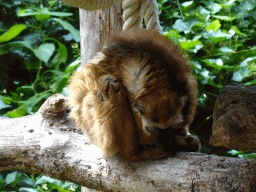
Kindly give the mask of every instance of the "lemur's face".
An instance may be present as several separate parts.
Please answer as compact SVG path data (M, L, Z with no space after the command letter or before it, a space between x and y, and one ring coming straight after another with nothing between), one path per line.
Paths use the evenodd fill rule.
M185 105L187 100L187 96L182 96L178 93L167 90L158 90L149 95L145 96L134 103L134 107L135 109L141 117L142 123L144 130L149 131L153 131L157 128L160 129L164 129L171 128L175 129L182 125L183 120L182 110Z

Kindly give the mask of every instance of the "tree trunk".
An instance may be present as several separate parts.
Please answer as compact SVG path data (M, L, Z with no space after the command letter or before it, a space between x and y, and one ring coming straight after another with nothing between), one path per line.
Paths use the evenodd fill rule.
M248 152L256 152L256 86L252 86L228 85L223 89L218 97L214 108L213 119L213 135L210 140L210 143L216 146L224 146L228 147L232 149L240 150Z
M102 47L104 44L107 37L122 30L123 21L122 20L122 8L121 4L119 4L109 9L94 11L88 11L81 9L79 9L80 13L80 27L81 45L81 49L82 65L86 65L95 55Z

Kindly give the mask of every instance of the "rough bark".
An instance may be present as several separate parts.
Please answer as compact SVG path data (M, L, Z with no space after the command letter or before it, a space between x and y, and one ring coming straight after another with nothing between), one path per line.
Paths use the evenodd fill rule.
M123 25L122 16L122 8L121 4L119 4L109 9L94 11L88 11L81 9L79 9L80 17L80 27L81 45L81 49L82 65L89 63L89 62L102 47L104 44L107 37L122 30L122 23Z
M227 86L223 89L218 97L214 108L213 119L213 135L211 138L210 143L216 146L225 146L233 149L245 151L250 152L256 152L256 86L244 86L236 85L232 84Z
M215 155L209 155L198 153L178 153L176 156L154 161L142 161L134 163L130 163L121 159L118 155L112 156L103 156L100 149L90 143L85 133L84 133L66 118L68 112L65 106L66 98L60 95L54 95L47 100L42 106L38 112L34 115L13 119L0 119L1 142L0 147L0 170L21 170L29 172L39 172L57 179L66 180L73 182L86 187L106 191L176 191L237 191L256 191L255 175L256 171L254 160L226 157L219 157Z

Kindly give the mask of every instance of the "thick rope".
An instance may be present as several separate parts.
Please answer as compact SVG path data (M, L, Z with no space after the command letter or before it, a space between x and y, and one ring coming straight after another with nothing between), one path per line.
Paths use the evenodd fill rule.
M142 0L142 4L141 8L143 17L145 22L146 28L146 29L151 30L156 30L160 33L162 34L163 32L162 27L161 27L158 15L160 14L160 11L158 9L156 0Z
M142 22L141 5L141 1L139 0L124 0L123 4L122 5L124 11L123 14L124 25L123 26L123 30L126 30L131 28L136 27L142 28Z
M146 29L151 30L156 30L160 33L163 33L158 16L160 12L157 7L156 0L125 0L122 5L124 10L123 17L124 23L123 30L125 30L129 29L133 27L138 27L142 28L142 18L144 18Z
M124 11L123 13L123 17L124 23L123 30L126 30L131 28L136 27L142 28L143 17L144 18L146 29L151 30L156 30L160 33L162 33L162 28L161 28L158 16L160 12L159 11L157 7L156 0L61 0L65 3L69 5L74 7L78 7L90 11L103 9L107 9L119 3L123 2L122 6Z

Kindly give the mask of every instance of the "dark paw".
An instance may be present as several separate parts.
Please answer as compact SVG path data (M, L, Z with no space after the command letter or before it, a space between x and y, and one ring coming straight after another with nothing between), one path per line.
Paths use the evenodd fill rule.
M198 152L201 148L201 144L200 140L196 137L192 135L187 135L189 136L185 137L185 139L187 143L186 151L193 152Z
M101 100L102 101L111 100L112 103L117 102L121 99L118 99L124 96L124 91L121 91L122 85L120 81L116 79L112 76L108 75L101 77L98 84L99 89L98 92L99 97Z
M174 147L175 145L178 151L195 152L199 151L201 147L201 143L200 143L199 139L192 135L188 135L185 137L177 135L176 134L173 141Z
M158 148L164 151L173 152L185 151L190 152L196 152L200 150L201 146L199 139L192 135L183 136L183 131L181 135L174 134L173 132L168 132L168 130L163 130L159 132L158 132L155 144Z

